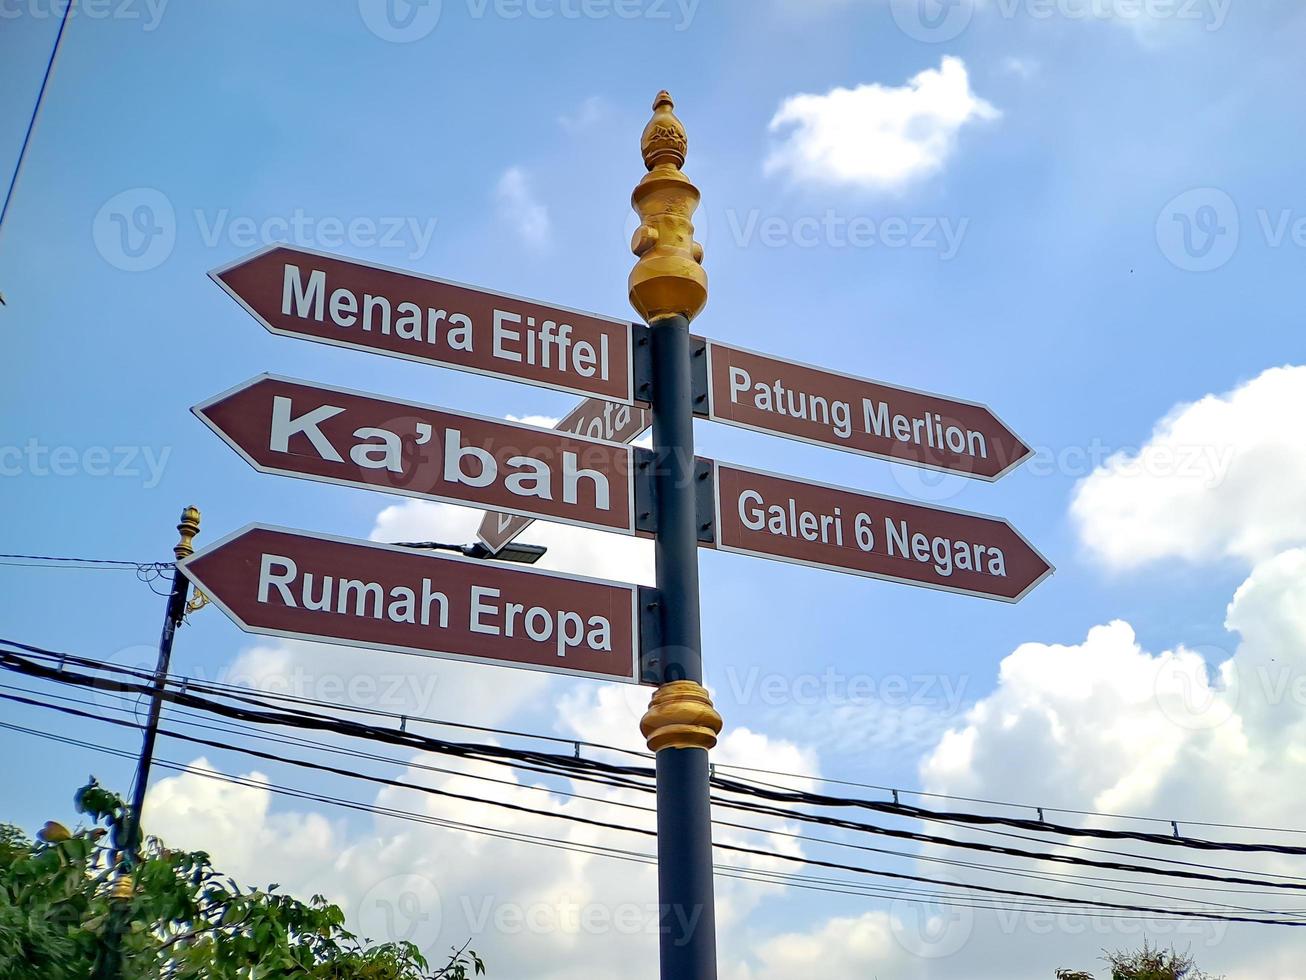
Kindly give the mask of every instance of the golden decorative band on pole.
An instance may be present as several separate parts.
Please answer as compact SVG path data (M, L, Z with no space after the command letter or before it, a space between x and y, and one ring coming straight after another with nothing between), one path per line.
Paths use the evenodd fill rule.
M692 217L700 201L700 192L681 171L687 152L688 142L684 127L674 113L674 101L665 90L659 93L653 104L654 114L644 131L641 142L642 155L648 171L632 194L632 204L642 221L632 240L632 250L639 260L629 276L629 300L646 322L679 314L691 320L705 307L708 290L707 275L702 267L703 247L695 241Z
M199 509L190 505L183 510L177 529L180 534L180 539L174 547L174 553L176 560L180 561L192 555L194 550L193 545L193 539L200 533L200 523L201 515Z
M663 684L654 693L647 711L641 720L640 728L650 750L656 752L666 748L700 748L706 750L715 746L723 725L723 719L715 709L705 688L693 681L679 680Z

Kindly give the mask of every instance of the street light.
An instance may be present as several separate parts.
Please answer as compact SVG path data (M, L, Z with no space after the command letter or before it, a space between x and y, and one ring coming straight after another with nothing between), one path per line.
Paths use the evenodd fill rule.
M434 542L396 542L394 546L422 550L440 550L454 552L469 558L481 560L494 560L525 564L533 564L539 561L548 550L545 546L515 543L509 543L496 553L492 552L484 544L477 542L471 544L457 545Z

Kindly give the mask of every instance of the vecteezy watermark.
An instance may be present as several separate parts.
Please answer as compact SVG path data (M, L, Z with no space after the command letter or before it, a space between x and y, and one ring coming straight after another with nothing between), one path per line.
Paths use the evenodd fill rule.
M173 447L129 446L94 446L81 448L65 445L49 446L31 437L24 445L0 445L0 478L31 477L41 478L50 477L62 478L85 477L139 480L143 489L153 489L160 484Z
M764 248L903 249L918 249L936 252L943 262L956 257L969 227L969 218L954 219L947 216L910 216L894 215L878 218L867 215L846 216L830 209L819 215L790 216L765 215L757 208L742 212L732 208L725 211L725 221L736 247L747 248L758 245Z
M467 15L474 20L493 18L503 20L610 20L668 22L677 31L685 31L691 26L701 0L464 0ZM426 38L438 27L443 10L443 0L358 0L360 14L365 25L379 39L394 43L412 43Z
M1238 248L1241 230L1239 209L1230 195L1219 189L1206 187L1189 190L1170 200L1162 209L1156 221L1156 240L1163 255L1175 266L1186 271L1205 272L1220 268L1229 262Z
M440 891L429 878L419 874L399 874L382 879L367 890L358 906L357 915L360 934L370 939L389 943L410 942L428 955L434 952L441 934L443 911Z
M1174 22L1199 24L1207 31L1217 31L1225 24L1233 0L890 0L891 15L901 31L913 39L929 43L944 43L954 40L968 28L977 14L986 15L994 12L1007 21L1022 17L1037 21L1054 20L1112 22L1136 26Z
M428 253L439 221L433 217L366 215L338 216L312 214L299 207L288 213L259 216L236 215L228 208L212 210L195 209L192 214L199 242L206 248L230 248L245 251L278 243L328 250L343 248L400 250L405 260L416 261ZM145 272L159 267L173 254L179 237L179 219L171 200L158 189L141 187L124 191L107 200L93 220L92 235L97 251L110 265L127 272Z
M1182 480L1210 489L1220 486L1227 478L1236 458L1238 447L1227 444L1159 444L1143 446L1110 446L1095 438L1089 444L1058 447L1034 447L1017 470L1033 478L1060 477L1082 479L1104 469L1123 477ZM889 467L892 478L905 495L915 500L938 503L954 499L975 481L964 475L901 464Z
M0 0L0 20L11 20L26 17L34 19L62 19L67 11L68 18L83 17L93 20L106 20L140 22L145 32L153 32L160 24L169 0Z
M1225 940L1229 926L1229 922L1182 918L1172 920L1160 919L1145 919L1137 916L1096 914L1091 916L1069 912L1045 912L1013 909L985 899L970 899L992 906L1000 934L1008 937L1021 933L1040 938L1055 936L1077 937L1094 936L1108 945L1116 938L1129 939L1143 936L1154 937L1168 937L1176 944L1191 946L1199 944L1207 948L1215 948ZM1228 911L1217 904L1209 910L1218 915Z
M503 936L546 935L586 936L613 935L630 937L669 934L676 945L682 946L691 940L702 916L702 908L697 906L687 910L681 906L630 902L608 903L591 901L580 903L565 895L552 900L527 903L498 901L488 896L476 901L467 896L461 899L461 909L467 929L474 937L493 932Z
M967 893L959 889L955 894L961 901L950 901L943 897L923 900L895 899L890 906L889 924L892 935L901 947L912 955L922 959L935 960L950 957L960 952L970 940L974 926L974 909L969 906ZM949 876L934 874L938 880L954 885L962 884Z
M823 672L783 673L765 673L755 665L743 671L732 665L725 670L728 691L737 704L758 704L768 707L795 705L807 707L879 704L891 708L925 707L935 709L946 715L956 715L964 703L969 677L938 674L892 674L880 676L864 673L845 673L829 666Z
M1161 252L1175 267L1192 272L1209 272L1223 267L1233 259L1241 244L1249 238L1238 204L1226 191L1207 187L1189 190L1173 198L1162 209L1156 222L1156 237ZM1255 222L1252 227L1266 247L1273 249L1288 247L1306 250L1306 214L1290 208L1270 209L1261 207L1255 210Z

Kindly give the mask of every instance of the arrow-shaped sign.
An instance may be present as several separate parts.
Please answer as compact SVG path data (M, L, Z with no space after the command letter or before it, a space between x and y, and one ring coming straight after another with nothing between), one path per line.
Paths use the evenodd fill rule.
M632 448L544 429L272 376L265 374L195 407L192 411L259 471L469 506L487 507L516 514L630 534L635 534Z
M953 472L990 481L998 479L1030 455L1030 450L987 406L894 386L706 341L709 419L859 454Z
M630 683L639 683L638 587L629 585L477 561L261 525L251 525L180 563L185 575L246 632L549 671Z
M431 277L284 245L274 245L210 273L211 277L272 333L347 347L599 397L628 404L634 401L632 324Z
M1011 602L1018 601L1054 571L1051 565L1005 520L809 482L718 462L714 464L716 549Z

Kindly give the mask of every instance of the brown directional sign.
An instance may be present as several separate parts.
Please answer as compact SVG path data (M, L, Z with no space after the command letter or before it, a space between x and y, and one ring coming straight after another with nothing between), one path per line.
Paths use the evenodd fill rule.
M634 400L632 324L412 273L284 245L273 245L209 275L272 333L374 352L594 396L628 404Z
M640 437L651 425L651 414L638 406L626 406L600 399L586 399L556 425L556 430L617 443L628 444ZM496 554L534 523L533 519L494 511L486 513L478 530L478 538L492 553Z
M629 534L635 531L631 448L549 430L272 376L265 374L195 407L193 411L257 470L468 506L488 507L517 514Z
M717 549L1011 602L1019 601L1054 569L1007 521L804 481L716 462L715 466L716 544Z
M252 524L181 563L186 576L246 632L586 676L638 684L638 589L634 586L518 568Z
M850 452L963 474L990 481L998 479L1028 456L1031 450L985 406L863 379L707 341L709 405L708 416L714 420Z

